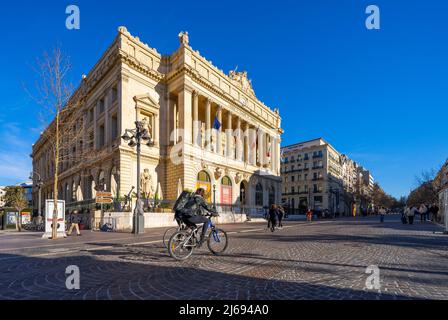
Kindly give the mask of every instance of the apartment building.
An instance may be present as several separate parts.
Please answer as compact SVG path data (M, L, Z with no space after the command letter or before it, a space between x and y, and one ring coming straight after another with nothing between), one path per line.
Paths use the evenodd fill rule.
M338 213L348 215L352 214L355 207L359 210L368 208L374 181L369 171L339 152L331 144L320 138L295 144L282 148L283 159L281 167L282 183L282 203L291 210L303 213L309 208L319 211L327 210L331 213Z

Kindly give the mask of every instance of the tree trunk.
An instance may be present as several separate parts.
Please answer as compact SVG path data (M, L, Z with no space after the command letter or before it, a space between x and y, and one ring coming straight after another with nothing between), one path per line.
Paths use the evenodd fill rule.
M52 228L52 239L55 240L57 239L57 235L58 215L58 170L59 164L58 166L59 160L59 111L58 109L56 116L56 129L55 160L55 164L54 187L54 200L54 204Z

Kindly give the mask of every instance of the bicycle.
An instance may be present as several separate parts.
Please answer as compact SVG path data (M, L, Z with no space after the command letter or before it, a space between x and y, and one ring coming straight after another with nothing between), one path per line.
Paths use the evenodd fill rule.
M163 244L165 248L168 248L169 241L174 234L181 231L186 230L187 228L186 224L182 222L181 221L177 227L172 227L166 230L163 236Z
M179 261L188 259L193 253L198 246L200 239L200 229L198 226L179 231L172 235L169 242L168 248L170 256ZM227 234L224 230L216 228L211 219L213 217L209 216L209 220L208 222L210 231L206 238L208 249L215 255L219 255L226 251L228 244L228 238Z

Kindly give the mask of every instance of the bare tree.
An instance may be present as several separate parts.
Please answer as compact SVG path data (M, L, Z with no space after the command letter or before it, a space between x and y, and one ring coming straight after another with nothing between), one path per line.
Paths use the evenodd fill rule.
M73 87L68 79L69 74L72 68L69 57L63 54L60 48L56 47L51 54L44 53L43 57L37 60L37 68L35 68L38 78L35 87L35 94L30 94L40 107L40 112L44 127L47 127L43 133L40 140L48 148L52 158L50 167L52 168L51 173L54 179L53 185L54 205L52 235L52 239L57 239L58 201L58 190L59 176L62 169L67 164L71 166L78 164L84 157L86 153L86 144L90 145L92 141L84 141L85 123L83 116L84 112L82 105L80 90L73 94Z

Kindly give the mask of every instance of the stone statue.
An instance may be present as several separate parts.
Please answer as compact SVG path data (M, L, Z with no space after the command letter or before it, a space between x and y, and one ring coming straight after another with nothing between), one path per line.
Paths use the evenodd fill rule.
M179 42L180 40L181 45L184 45L188 46L189 44L189 36L188 32L180 32L178 36L179 38Z
M152 198L154 192L154 188L152 182L152 177L149 172L149 169L144 169L144 171L145 172L141 173L140 181L142 193L144 194L145 198Z
M238 72L235 70L229 71L229 75L230 79L236 82L242 87L243 91L252 95L255 96L254 90L253 89L251 80L248 79L248 75L246 71L242 72Z
M151 119L150 119L147 117L145 117L142 121L143 128L146 129L151 138L152 138L152 123Z

